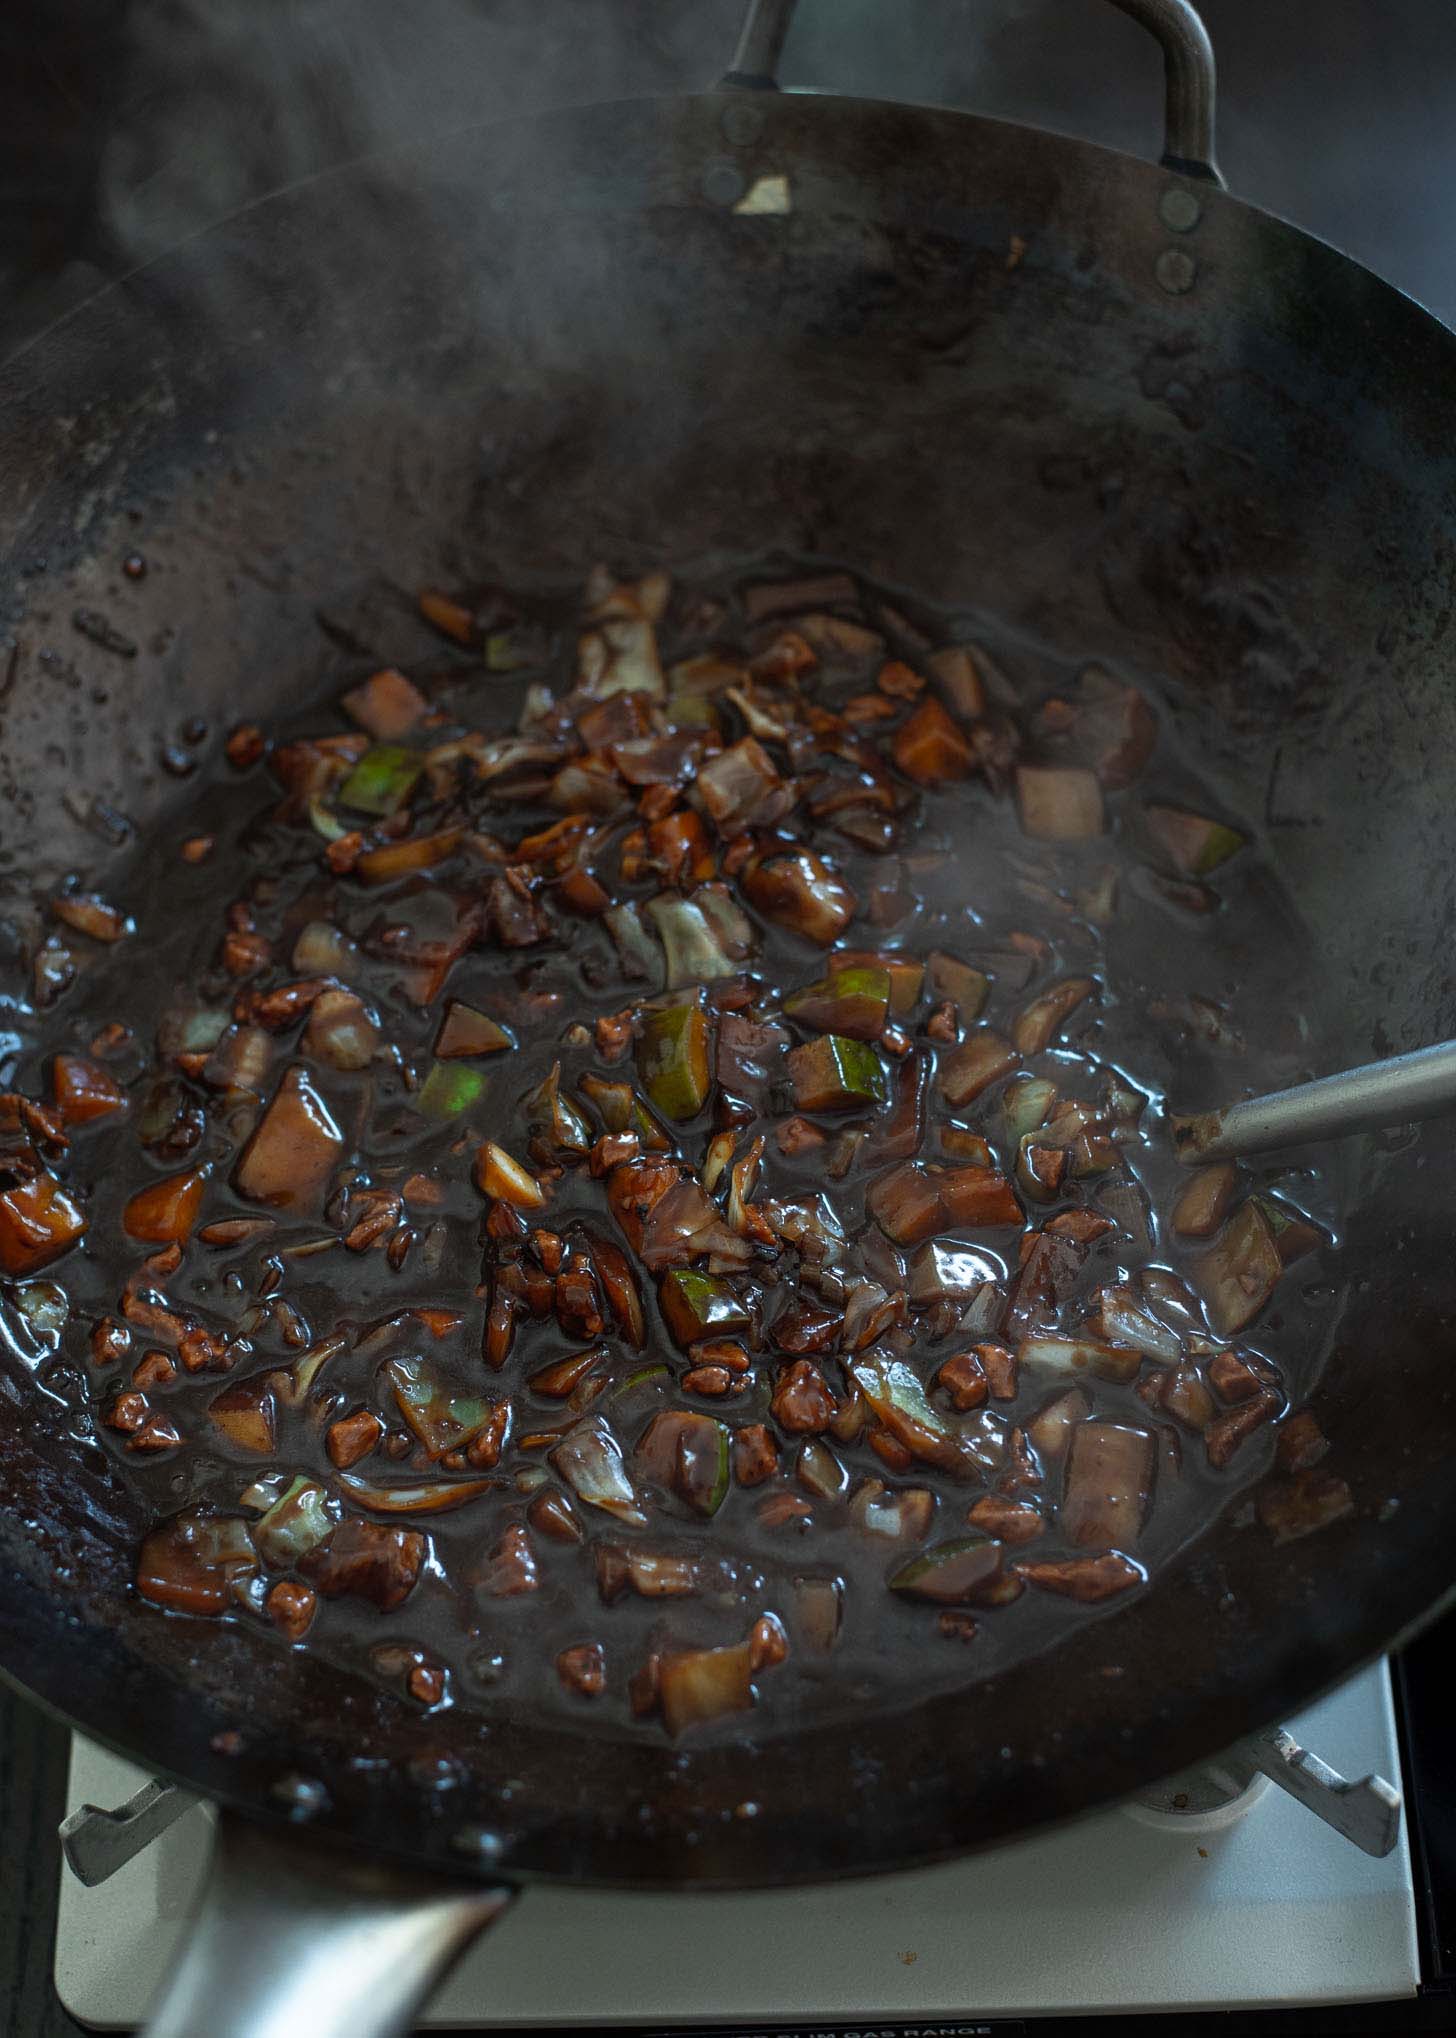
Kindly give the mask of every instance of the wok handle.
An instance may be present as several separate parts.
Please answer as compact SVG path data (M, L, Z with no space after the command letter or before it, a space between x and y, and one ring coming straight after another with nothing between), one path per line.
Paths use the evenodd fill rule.
M457 1958L507 1907L515 1893L510 1887L474 1884L373 1862L310 1838L264 1828L223 1810L219 1817L214 1857L195 1924L146 2027L151 2038L397 2038Z
M1165 81L1164 167L1190 177L1221 184L1214 160L1216 69L1213 49L1203 22L1190 0L1111 0L1158 41L1163 54ZM797 0L751 0L733 62L722 81L723 87L753 90L776 90L778 65Z

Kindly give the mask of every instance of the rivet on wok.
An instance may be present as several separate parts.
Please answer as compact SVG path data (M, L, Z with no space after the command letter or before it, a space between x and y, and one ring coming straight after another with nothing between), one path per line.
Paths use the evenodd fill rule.
M1158 208L1161 221L1170 230L1181 233L1187 232L1197 225L1201 217L1201 207L1195 195L1184 186L1169 186L1161 195Z
M756 140L763 130L765 116L756 104L740 99L733 102L724 110L720 124L722 135L731 144L741 146L749 144Z
M744 176L736 164L721 158L708 162L703 171L700 184L701 194L708 202L722 206L731 206L743 195L745 188Z
M1183 294L1191 288L1196 278L1196 264L1191 256L1182 248L1168 248L1161 253L1156 262L1154 272L1159 285L1170 294Z

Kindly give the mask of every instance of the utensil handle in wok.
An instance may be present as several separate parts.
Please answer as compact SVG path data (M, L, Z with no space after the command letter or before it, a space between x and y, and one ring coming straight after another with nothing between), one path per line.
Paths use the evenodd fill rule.
M274 1832L225 1812L219 1816L215 1853L198 1918L147 2025L148 2038L391 2038L408 2031L418 2009L462 1952L510 1904L513 1889L458 1881L374 1862L304 1836Z
M1214 52L1203 22L1189 0L1111 0L1113 4L1140 23L1158 41L1163 54L1165 81L1164 165L1175 172L1216 183L1221 181L1213 160L1216 75ZM722 82L725 86L753 90L775 90L778 65L797 0L751 0L732 65Z
M1397 1126L1456 1112L1456 1041L1449 1041L1224 1107L1219 1111L1172 1119L1172 1130L1177 1157L1188 1163L1237 1158L1358 1132Z

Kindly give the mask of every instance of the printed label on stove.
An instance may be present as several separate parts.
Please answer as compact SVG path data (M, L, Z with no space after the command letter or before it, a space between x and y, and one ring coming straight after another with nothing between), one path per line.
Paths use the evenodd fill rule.
M1008 2038L1027 2029L1022 2019L977 2019L908 2023L888 2023L829 2025L799 2025L656 2027L641 2033L641 2038Z

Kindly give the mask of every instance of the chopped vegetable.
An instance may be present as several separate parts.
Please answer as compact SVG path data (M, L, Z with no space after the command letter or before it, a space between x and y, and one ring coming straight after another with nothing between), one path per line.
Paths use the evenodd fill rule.
M357 1071L369 1067L381 1043L379 1022L356 993L342 988L323 989L312 1005L301 1043L303 1052L340 1071Z
M408 678L390 667L377 672L358 686L341 695L341 706L376 742L387 744L410 732L428 710L428 702Z
M260 1123L243 1150L233 1176L238 1192L252 1200L294 1209L315 1202L343 1149L343 1136L305 1069L293 1066L285 1074Z
M1138 1539L1151 1500L1155 1464L1154 1439L1148 1431L1113 1423L1081 1422L1072 1429L1059 1522L1067 1541L1079 1547L1132 1547Z
M1102 1556L1057 1560L1021 1560L1014 1567L1015 1575L1038 1589L1085 1603L1096 1603L1146 1582L1146 1573L1140 1565L1114 1550Z
M885 1030L892 992L891 972L880 966L847 966L832 959L825 980L785 1000L784 1011L802 1024L857 1042L877 1041Z
M1021 764L1015 774L1016 793L1022 829L1034 839L1051 842L1083 840L1103 834L1105 823L1102 791L1095 773L1079 768L1036 767Z
M804 849L748 864L740 878L746 898L768 919L821 946L829 947L849 924L858 908L856 897L846 884L814 853Z
M514 1048L515 1041L508 1030L486 1015L460 1000L449 1000L433 1048L434 1056L440 1060L497 1053Z
M1237 1185L1237 1166L1233 1163L1217 1163L1197 1169L1191 1176L1177 1199L1171 1214L1171 1226L1181 1237L1210 1238L1218 1229L1231 1208Z
M1247 838L1239 832L1210 818L1169 806L1147 805L1145 815L1150 830L1176 869L1190 877L1204 877L1219 867L1244 846Z
M67 1125L87 1124L126 1108L126 1094L107 1071L88 1058L70 1054L56 1054L51 1062L51 1090L56 1107Z
M1049 1336L1024 1338L1017 1351L1018 1364L1062 1374L1075 1374L1089 1371L1104 1379L1125 1383L1137 1377L1142 1356L1134 1350L1123 1350L1092 1339Z
M990 992L990 980L986 974L943 951L931 951L927 962L932 985L937 995L955 1002L962 1024L969 1024L979 1018Z
M1012 1036L1015 1047L1021 1055L1035 1054L1045 1049L1070 1016L1097 988L1091 978L1073 978L1060 983L1023 1010L1014 1024Z
M685 1348L699 1339L747 1328L751 1320L738 1295L727 1281L718 1276L686 1268L669 1270L659 1286L659 1301L665 1322L677 1342Z
M532 1210L544 1207L548 1199L539 1182L495 1142L487 1141L477 1151L474 1171L476 1184L484 1194L498 1198L519 1209Z
M887 1091L883 1068L873 1049L862 1041L827 1033L792 1050L786 1058L798 1108L808 1111L842 1111L885 1103Z
M680 989L734 975L739 962L725 951L701 906L693 901L664 895L648 900L646 909L662 942L666 961L665 989Z
M397 1358L388 1362L383 1370L400 1413L433 1461L450 1451L463 1449L491 1420L495 1406L476 1397L456 1395L420 1358Z
M940 1605L974 1604L987 1586L993 1582L1002 1568L1002 1548L1000 1542L979 1533L945 1542L915 1557L892 1573L887 1581L891 1589L909 1598Z
M666 1410L653 1417L637 1447L636 1461L644 1476L660 1487L673 1492L698 1514L710 1518L721 1506L731 1484L731 1435L724 1423L697 1411Z
M365 752L338 789L340 804L352 809L382 816L392 815L407 801L424 770L421 754L393 745L377 745Z
M647 1520L628 1477L621 1449L608 1423L602 1417L590 1417L574 1426L551 1453L551 1464L581 1500L632 1526L645 1527Z
M973 1461L959 1433L952 1429L931 1404L918 1377L905 1363L870 1352L855 1360L847 1369L874 1413L895 1438L913 1455L959 1477L971 1476Z
M638 1041L638 1064L652 1104L669 1119L683 1121L695 1117L705 1106L711 1086L711 1044L708 1018L699 1003L686 1003L644 1013Z
M940 1089L947 1102L956 1108L961 1108L1018 1065L1018 1052L1000 1035L987 1027L979 1027L941 1062L938 1075Z
M142 1597L173 1612L207 1616L222 1614L233 1601L234 1586L258 1569L258 1554L246 1523L237 1517L207 1515L190 1509L150 1532L143 1541L137 1572L137 1587Z
M271 1566L292 1568L335 1531L337 1521L324 1488L301 1474L289 1479L280 1476L258 1482L242 1494L243 1505L263 1506L266 1510L253 1527L252 1537L258 1551Z
M929 696L910 716L892 739L892 755L899 769L921 786L932 786L968 778L974 767L974 755L964 733L939 701Z
M894 1019L906 1019L913 1013L919 1000L925 975L925 964L916 958L893 951L885 953L836 951L828 960L828 972L859 969L883 969L890 977L889 1013Z
M261 1455L271 1454L277 1445L277 1400L269 1376L242 1382L224 1389L210 1401L208 1412L212 1424L237 1447Z
M51 1263L76 1243L88 1228L84 1210L55 1177L43 1170L0 1190L0 1271L11 1276L26 1276Z
M125 1206L122 1221L128 1235L141 1241L157 1243L183 1241L189 1237L197 1221L210 1170L204 1167L169 1177L137 1192Z
M1263 1208L1252 1199L1239 1206L1211 1248L1194 1263L1193 1276L1204 1301L1213 1330L1221 1337L1235 1336L1260 1312L1278 1284L1284 1266Z

